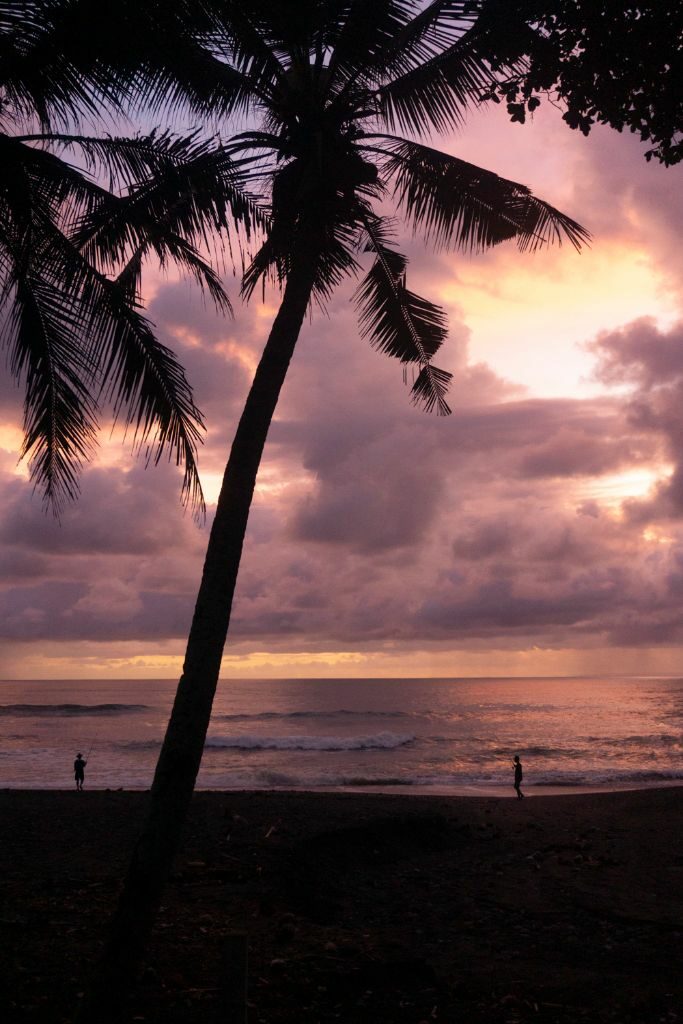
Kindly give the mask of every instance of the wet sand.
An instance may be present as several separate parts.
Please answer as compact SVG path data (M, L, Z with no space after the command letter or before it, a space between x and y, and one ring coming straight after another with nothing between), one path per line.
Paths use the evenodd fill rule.
M683 1021L681 953L683 934L683 787L632 792L538 796L531 799L332 793L197 793L184 843L130 1013L130 1020L191 1024L236 1021L226 1008L226 950L248 946L248 1024L303 1024L342 1021L348 1024L539 1024L589 1022L628 1024ZM0 793L0 1020L9 1023L68 1021L98 947L147 798L146 793L4 791Z

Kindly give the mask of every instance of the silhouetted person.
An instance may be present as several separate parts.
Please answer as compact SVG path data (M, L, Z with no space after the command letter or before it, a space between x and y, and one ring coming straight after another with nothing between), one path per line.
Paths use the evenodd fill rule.
M515 755L513 762L514 772L514 789L516 790L518 799L522 799L524 795L520 788L523 777L523 771L521 762L519 756Z
M81 753L79 752L76 757L74 764L74 771L77 791L83 790L84 776L84 770L87 763L83 758Z

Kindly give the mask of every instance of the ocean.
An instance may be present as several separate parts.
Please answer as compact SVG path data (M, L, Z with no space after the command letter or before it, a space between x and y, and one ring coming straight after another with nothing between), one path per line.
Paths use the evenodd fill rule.
M200 789L359 789L390 791L407 787L414 793L511 794L513 756L518 753L524 766L524 789L539 793L551 788L634 788L683 782L683 678L595 678L431 679L222 680L219 686L198 783ZM78 750L87 758L86 789L148 789L177 683L173 680L0 681L0 788L63 789L73 788L73 760Z

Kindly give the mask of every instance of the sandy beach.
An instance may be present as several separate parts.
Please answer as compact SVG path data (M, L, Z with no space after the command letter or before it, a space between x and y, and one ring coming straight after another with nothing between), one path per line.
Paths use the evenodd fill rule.
M530 799L327 793L199 793L129 1019L210 1024L231 1019L225 1004L226 951L246 941L249 957L247 1008L249 1024L341 1022L368 1024L577 1022L675 1022L682 1018L683 986L680 969L683 890L682 787L648 791L542 796ZM5 1022L67 1022L95 955L147 797L143 792L1 792L0 1018Z

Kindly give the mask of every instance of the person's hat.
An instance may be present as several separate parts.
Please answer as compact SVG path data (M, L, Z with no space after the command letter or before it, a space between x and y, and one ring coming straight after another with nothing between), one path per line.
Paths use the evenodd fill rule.
M76 756L80 758L82 755L79 751Z

